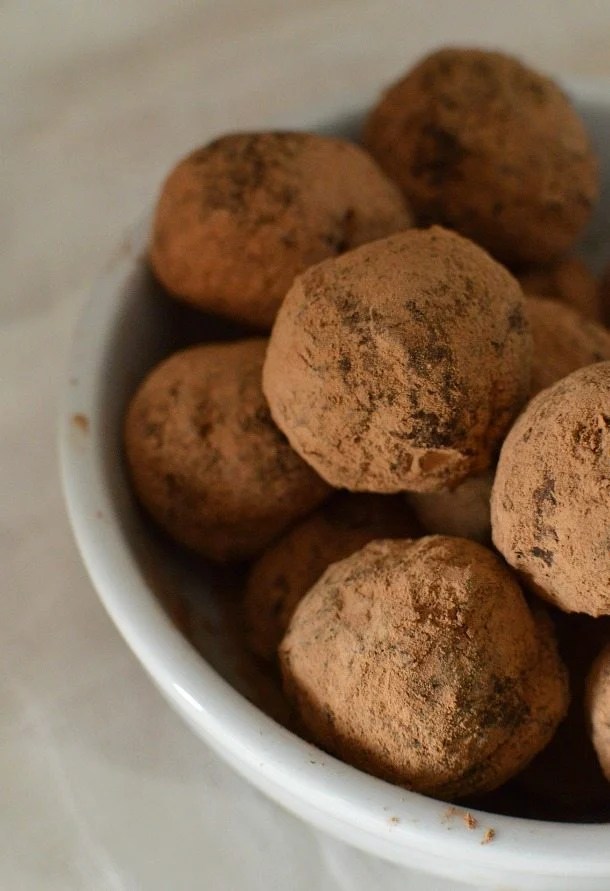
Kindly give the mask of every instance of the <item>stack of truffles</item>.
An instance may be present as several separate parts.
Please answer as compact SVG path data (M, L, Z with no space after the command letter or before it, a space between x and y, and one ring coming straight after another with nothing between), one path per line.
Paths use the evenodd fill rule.
M150 258L155 275L176 301L246 326L242 339L191 346L171 355L152 370L133 396L125 420L125 449L132 485L140 503L173 540L219 563L249 561L243 608L247 645L261 659L278 668L301 733L352 765L404 787L451 800L492 791L518 774L548 745L568 711L570 682L554 633L558 614L567 640L573 613L610 615L610 334L602 324L610 306L587 267L571 253L598 197L598 165L581 119L557 84L507 55L475 49L442 49L424 59L386 92L365 120L362 147L339 138L296 132L241 133L223 136L180 161L163 185L151 235ZM584 748L588 727L603 770L610 779L610 635L578 702ZM595 661L581 633L579 666Z

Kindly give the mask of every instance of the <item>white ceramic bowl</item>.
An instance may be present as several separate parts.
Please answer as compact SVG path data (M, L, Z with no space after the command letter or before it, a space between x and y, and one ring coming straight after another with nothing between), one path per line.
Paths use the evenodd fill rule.
M309 745L267 716L245 697L233 645L219 630L220 617L210 581L173 553L159 555L159 545L135 507L125 477L121 456L121 418L127 400L146 370L169 349L167 304L160 298L144 262L147 227L144 223L118 249L88 300L74 340L61 419L61 456L65 494L76 539L93 583L114 622L158 687L196 733L255 785L296 814L361 849L400 864L490 888L549 889L610 889L610 826L558 824L473 812L480 825L474 832L444 804L368 776ZM610 220L610 87L602 84L569 83L602 157L603 201L587 238L588 250L599 263L608 240L604 221ZM190 599L199 618L196 650L170 617L176 594ZM316 128L345 133L358 121ZM487 827L496 830L492 843L480 844Z

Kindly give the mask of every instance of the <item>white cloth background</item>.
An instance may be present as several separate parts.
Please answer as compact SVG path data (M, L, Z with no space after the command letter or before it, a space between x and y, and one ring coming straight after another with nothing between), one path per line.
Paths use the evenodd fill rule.
M239 2L148 2L144 0L4 0L0 5L1 302L0 307L0 603L0 888L10 891L262 891L268 889L446 891L452 884L410 875L328 840L271 804L230 771L182 725L152 687L103 612L81 566L65 518L58 481L54 425L59 382L72 327L84 292L123 231L151 200L164 173L179 155L224 129L297 124L362 104L427 48L447 42L485 43L518 51L535 64L554 72L610 76L610 4L604 0L579 4L556 0L441 0L390 2L383 0L243 0Z

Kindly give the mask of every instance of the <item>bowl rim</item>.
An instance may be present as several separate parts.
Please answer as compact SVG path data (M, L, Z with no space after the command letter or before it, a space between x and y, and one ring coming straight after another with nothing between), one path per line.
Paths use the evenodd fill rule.
M279 801L298 800L311 812L320 814L320 824L344 824L347 835L369 837L368 850L377 845L387 858L403 863L405 848L436 858L483 868L550 876L601 877L610 875L610 832L607 824L554 823L470 810L483 832L490 825L495 831L493 844L481 845L481 832L472 832L459 820L448 819L450 805L372 777L315 748L259 710L217 673L174 626L151 591L122 533L118 506L112 501L105 479L104 452L108 444L94 412L100 398L106 360L126 283L137 265L145 262L148 216L123 240L93 287L76 327L64 385L59 422L59 445L62 482L69 518L82 559L97 593L120 633L160 689L218 753ZM610 115L609 84L573 78L567 82L570 92L579 99L607 102Z

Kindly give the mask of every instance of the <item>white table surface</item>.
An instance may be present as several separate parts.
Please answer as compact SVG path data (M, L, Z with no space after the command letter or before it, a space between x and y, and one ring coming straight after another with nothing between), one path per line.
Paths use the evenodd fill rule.
M389 2L382 0L243 0L239 2L148 2L144 0L6 0L0 3L1 252L0 353L0 572L3 608L0 623L0 890L5 891L193 891L261 891L271 889L445 891L458 886L402 872L329 840L280 810L241 780L198 741L161 700L103 612L80 563L67 523L58 482L54 424L59 382L72 327L84 292L125 228L150 201L164 172L179 155L224 129L299 124L369 101L383 84L430 46L448 42L478 42L511 48L548 71L610 76L610 3L557 0L441 0Z

